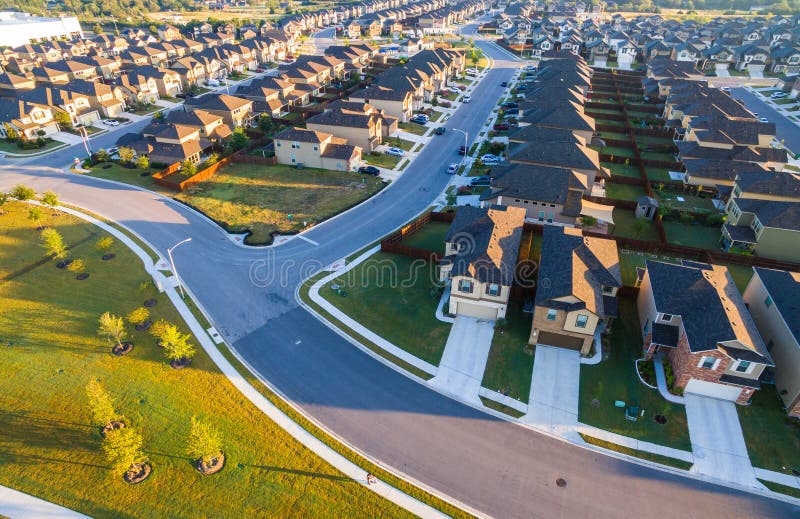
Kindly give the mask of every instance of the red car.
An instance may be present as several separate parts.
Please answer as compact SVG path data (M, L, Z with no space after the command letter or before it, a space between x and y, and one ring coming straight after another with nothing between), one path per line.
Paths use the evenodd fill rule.
M507 123L496 123L498 124L494 124L493 129L496 131L506 131L510 129L510 125Z

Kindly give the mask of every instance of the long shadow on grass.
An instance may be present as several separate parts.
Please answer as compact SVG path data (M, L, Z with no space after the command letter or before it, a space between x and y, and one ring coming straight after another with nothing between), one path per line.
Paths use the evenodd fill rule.
M344 476L339 476L330 474L326 474L282 467L272 466L265 466L245 464L240 464L244 467L259 469L268 472L278 472L319 479L325 479L335 481L340 481L344 482L355 483L354 479Z
M0 411L0 439L8 446L18 445L24 448L61 449L68 450L97 450L97 443L92 433L92 426L88 424L62 421L32 415L26 412L18 412ZM23 454L22 458L35 457ZM60 460L69 463L74 461Z

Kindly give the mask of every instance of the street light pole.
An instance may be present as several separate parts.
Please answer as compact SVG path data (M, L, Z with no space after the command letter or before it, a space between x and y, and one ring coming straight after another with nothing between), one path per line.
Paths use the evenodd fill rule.
M175 275L182 298L185 297L182 285L182 283L172 257L172 251L182 244L186 243L192 240L191 236L177 243L171 247L167 249L168 256L170 261L173 273Z
M469 151L468 146L468 132L465 131L457 128L453 128L452 130L464 134L465 140L465 145L464 147L465 151L464 156L462 160L462 164L466 164L466 159L468 155Z

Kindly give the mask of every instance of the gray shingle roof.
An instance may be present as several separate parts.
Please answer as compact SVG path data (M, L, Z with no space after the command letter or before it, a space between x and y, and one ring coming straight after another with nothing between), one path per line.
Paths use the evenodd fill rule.
M800 275L796 273L759 267L753 267L757 275L758 275L777 309L780 313L796 340L800 343Z

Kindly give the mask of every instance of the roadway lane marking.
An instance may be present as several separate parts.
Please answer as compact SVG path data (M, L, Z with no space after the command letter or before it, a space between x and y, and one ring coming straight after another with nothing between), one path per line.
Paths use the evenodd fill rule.
M319 243L308 238L302 235L298 235L298 238L303 240L315 246L319 246Z

